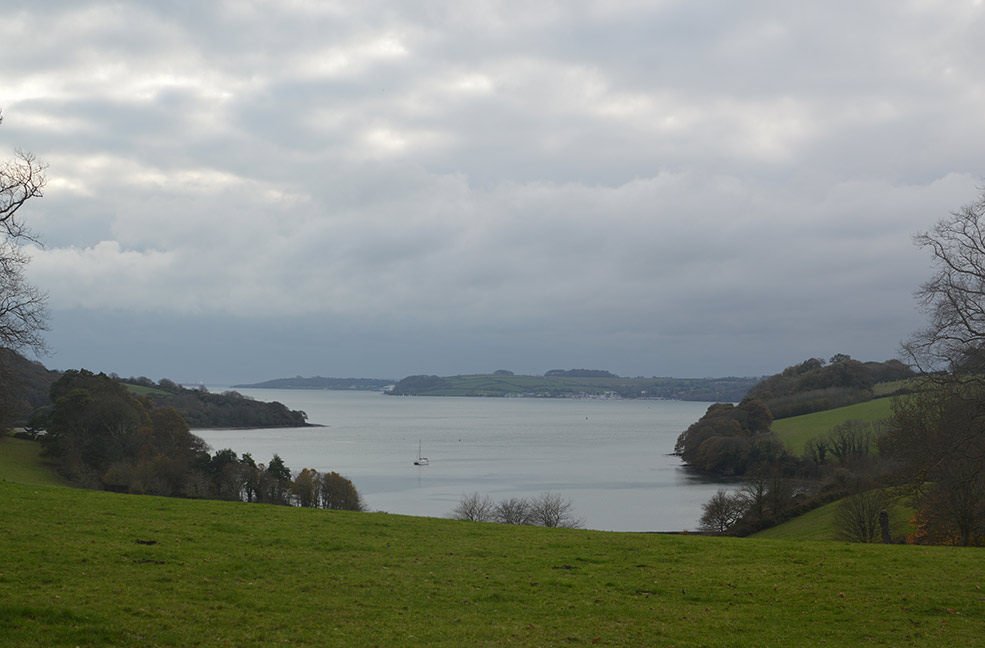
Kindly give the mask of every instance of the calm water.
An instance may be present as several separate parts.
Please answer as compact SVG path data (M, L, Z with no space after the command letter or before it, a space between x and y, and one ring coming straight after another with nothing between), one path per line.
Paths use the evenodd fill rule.
M721 485L689 474L671 453L678 434L703 415L709 404L668 401L399 397L363 392L279 390L237 390L258 400L277 401L308 413L310 422L327 426L268 430L196 430L215 449L230 448L240 454L248 452L259 462L267 462L276 451L295 472L303 468L338 472L352 479L370 509L410 515L444 517L452 511L463 494L477 492L498 500L510 497L534 497L549 490L573 501L575 512L587 528L617 531L674 531L695 529L702 505ZM419 441L431 463L423 468L413 465Z

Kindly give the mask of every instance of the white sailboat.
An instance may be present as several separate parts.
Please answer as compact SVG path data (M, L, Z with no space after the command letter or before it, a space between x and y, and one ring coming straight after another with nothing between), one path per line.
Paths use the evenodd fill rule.
M421 466L429 465L429 458L421 456L421 443L419 440L419 447L417 459L414 461L414 465Z

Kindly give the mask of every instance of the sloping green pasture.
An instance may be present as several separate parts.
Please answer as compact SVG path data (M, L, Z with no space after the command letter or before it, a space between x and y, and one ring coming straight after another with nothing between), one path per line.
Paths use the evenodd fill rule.
M812 438L826 434L834 427L849 420L857 420L872 422L887 418L892 414L892 398L879 398L840 408L775 420L770 428L792 453L799 456L803 453L808 441Z
M4 432L0 429L0 480L4 480L26 484L43 485L60 485L64 483L55 473L53 464L41 456L41 447L39 443L32 441L16 439L11 436L4 436Z
M128 383L123 383L129 392L137 396L153 395L164 396L169 396L170 393L161 389Z
M786 540L831 541L838 540L835 524L835 513L841 501L835 501L774 527L769 528L751 535L751 538L763 539ZM890 526L894 539L902 538L914 530L909 523L916 511L901 503L890 508Z
M825 505L777 526L766 529L748 537L760 539L796 540L807 541L836 541L834 521L835 510L839 503L837 501Z
M981 550L937 547L881 546L562 530L221 502L169 499L0 482L0 646L505 646L603 645L608 646L974 646L985 634L985 563Z

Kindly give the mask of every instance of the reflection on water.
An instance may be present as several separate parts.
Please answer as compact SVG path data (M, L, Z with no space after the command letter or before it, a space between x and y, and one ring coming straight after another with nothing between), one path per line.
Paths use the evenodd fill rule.
M577 514L588 528L618 531L675 531L696 528L702 505L721 485L686 471L671 453L678 434L703 414L709 404L665 401L401 397L361 392L280 390L238 390L244 394L265 401L275 400L308 413L310 422L326 426L268 430L196 430L214 449L230 448L240 454L249 452L259 462L266 462L277 452L295 472L303 468L338 472L352 479L370 509L400 514L445 517L465 493L480 492L496 500L512 497L533 497L550 490L572 500ZM431 463L427 466L414 466L419 442Z

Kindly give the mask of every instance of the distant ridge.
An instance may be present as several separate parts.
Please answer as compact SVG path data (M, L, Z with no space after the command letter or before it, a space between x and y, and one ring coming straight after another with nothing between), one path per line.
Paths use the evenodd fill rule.
M536 398L589 398L664 399L717 402L737 402L761 379L749 377L706 378L700 379L621 377L601 370L553 370L542 376L517 375L501 369L493 374L464 375L443 377L423 375L410 376L398 382L387 394L409 396L527 397Z
M235 388L274 389L325 390L379 391L397 382L391 379L352 378L306 377L297 376L292 378L281 378L250 384L240 384L231 386Z

